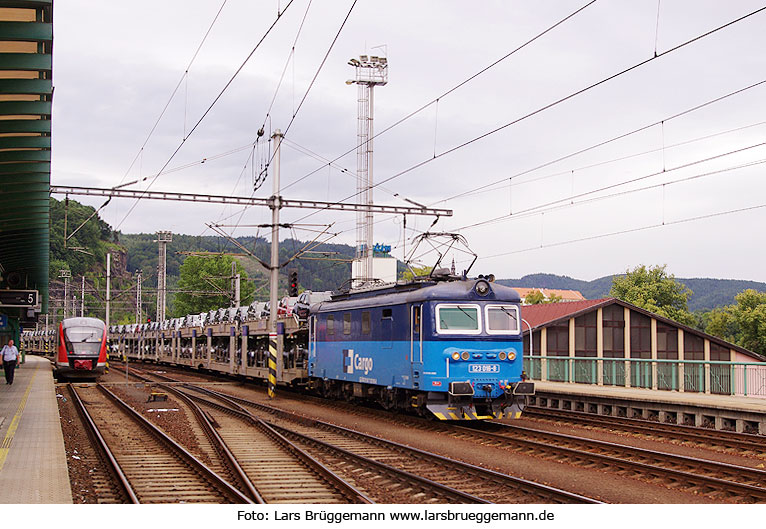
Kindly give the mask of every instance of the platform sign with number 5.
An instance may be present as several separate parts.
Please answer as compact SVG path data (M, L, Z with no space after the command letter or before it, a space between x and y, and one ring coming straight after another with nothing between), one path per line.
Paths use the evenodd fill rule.
M16 307L27 308L36 307L38 304L39 294L37 290L0 290L0 308L11 308Z

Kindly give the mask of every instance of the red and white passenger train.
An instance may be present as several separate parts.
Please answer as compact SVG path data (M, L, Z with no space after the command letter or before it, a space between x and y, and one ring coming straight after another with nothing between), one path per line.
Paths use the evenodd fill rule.
M101 319L86 317L66 318L60 323L58 333L58 344L54 360L54 377L62 378L94 379L104 374L107 364L107 335L105 323Z

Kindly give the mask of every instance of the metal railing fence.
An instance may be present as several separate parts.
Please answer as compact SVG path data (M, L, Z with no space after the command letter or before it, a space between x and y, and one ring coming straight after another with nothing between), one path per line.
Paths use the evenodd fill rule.
M524 369L532 380L608 385L622 387L635 387L660 390L766 397L766 363L663 359L610 358L545 356L524 356Z

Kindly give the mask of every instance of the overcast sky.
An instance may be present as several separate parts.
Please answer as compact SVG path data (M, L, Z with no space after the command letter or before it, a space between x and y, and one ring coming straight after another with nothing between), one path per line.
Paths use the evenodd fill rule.
M392 179L375 189L375 204L408 205L402 198L455 211L452 218L441 218L432 230L461 232L480 258L471 273L492 273L504 279L542 271L588 280L643 265L665 264L676 277L713 277L766 281L762 228L766 214L764 168L766 133L766 83L675 118L680 113L766 79L766 11L674 51L674 47L762 7L755 1L600 0L448 95L440 96L588 3L584 1L511 2L387 1L359 0L287 133L282 156L283 196L335 201L355 194L357 87L344 82L355 74L347 59L366 53L388 56L389 84L375 89L375 130L381 131L428 103L439 100L374 140L374 181ZM97 2L69 0L54 5L54 96L52 185L107 187L149 176L137 189L161 190L249 196L253 193L253 153L258 164L269 154L267 141L252 147L258 129L265 123L265 139L276 129L286 130L353 2L332 0L227 1L186 77L185 71L223 2L219 0ZM270 222L269 209L152 201L114 200L101 213L106 222L126 233L165 230L194 235L211 234L204 222L237 225L234 235L265 234L249 226ZM334 242L355 243L355 213L337 212L311 215L301 223L333 224ZM394 255L402 257L402 219L376 214L375 241L395 246ZM182 141L274 22L274 27L240 73L187 140ZM659 57L549 108L557 101L655 56ZM652 127L575 156L569 155L654 123ZM284 222L299 221L311 211L284 209ZM407 226L424 231L433 219L408 217ZM352 151L333 167L306 154L306 149L327 160ZM271 175L254 196L270 196ZM142 151L142 146L169 100L167 110ZM72 197L98 207L102 199ZM295 231L298 238L313 239L313 232ZM153 178L164 165L171 171Z

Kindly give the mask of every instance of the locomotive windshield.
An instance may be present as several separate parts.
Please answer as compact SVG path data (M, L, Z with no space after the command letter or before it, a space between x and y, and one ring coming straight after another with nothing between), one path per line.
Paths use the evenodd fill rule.
M447 334L454 333L476 334L481 332L479 307L475 305L451 305L437 305L437 310L438 332Z
M84 353L97 353L99 352L103 336L103 329L94 327L78 326L74 327L66 327L64 331L67 344L67 349L75 354Z
M518 333L519 329L519 324L518 307L511 305L488 305L486 309L487 332L490 334L505 334Z

